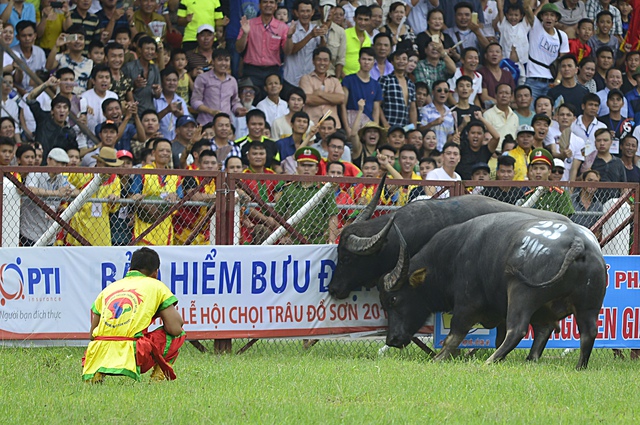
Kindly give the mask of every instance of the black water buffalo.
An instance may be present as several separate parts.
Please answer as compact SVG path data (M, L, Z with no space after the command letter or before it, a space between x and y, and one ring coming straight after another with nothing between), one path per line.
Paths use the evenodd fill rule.
M570 222L566 217L551 212L528 209L501 202L481 195L468 195L441 200L433 199L412 202L392 213L369 220L374 211L379 199L380 191L384 184L384 177L374 198L354 222L343 229L338 247L338 257L337 264L328 288L331 295L340 299L348 297L350 292L361 287L374 287L380 278L394 268L397 261L399 249L399 241L395 232L389 232L393 220L403 232L409 255L415 255L440 230L448 226L464 222L475 217L498 212L524 212L539 217Z
M406 243L400 234L400 256L395 268L383 278L379 285L381 302L388 315L389 323L387 344L396 347L405 347L431 313L453 311L451 329L437 360L448 358L475 323L482 323L485 327L502 329L496 340L497 350L486 362L501 361L526 335L530 322L534 330L534 341L528 360L538 360L558 320L574 313L580 333L580 357L576 368L581 369L587 366L597 332L597 319L604 298L606 283L606 267L598 242L590 231L581 226L557 220L544 220L520 213L497 213L472 219L464 223L448 227L439 232L415 256L409 256Z

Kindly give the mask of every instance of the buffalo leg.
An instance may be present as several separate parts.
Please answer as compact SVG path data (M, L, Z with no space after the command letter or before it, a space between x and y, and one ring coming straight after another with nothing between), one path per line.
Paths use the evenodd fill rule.
M496 331L495 346L497 348L501 346L504 341L506 334L506 323L503 322L496 327Z
M580 354L576 369L580 370L586 368L592 351L597 334L597 320L600 309L582 310L577 311L574 315L575 316L580 334Z
M504 341L486 362L488 364L503 360L509 352L513 350L527 333L530 319L533 312L522 308L527 304L521 300L517 300L509 299L506 324L506 335Z
M470 321L462 317L468 317L468 315L454 312L452 319L450 332L443 344L443 347L434 359L436 361L444 360L454 356L459 346L475 323L475 321Z
M527 360L532 361L537 361L541 356L551 335L556 328L555 323L549 323L545 324L534 324L532 325L534 333L534 340L531 349L527 358Z

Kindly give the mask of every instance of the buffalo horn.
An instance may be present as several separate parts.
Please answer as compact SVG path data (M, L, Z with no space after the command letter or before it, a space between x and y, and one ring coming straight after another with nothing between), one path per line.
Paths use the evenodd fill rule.
M379 202L382 190L383 190L386 177L386 172L382 178L380 183L373 197L369 203L365 208L355 219L352 224L363 222L369 219L373 214Z
M396 224L394 223L395 230L398 235L400 243L400 249L397 263L394 269L384 277L384 289L388 292L399 290L407 276L410 262L409 253L407 249L407 244L402 234Z
M381 231L374 235L369 237L362 237L352 234L348 236L345 248L354 254L361 255L370 255L377 252L382 246L390 229L393 224L393 217L392 215Z

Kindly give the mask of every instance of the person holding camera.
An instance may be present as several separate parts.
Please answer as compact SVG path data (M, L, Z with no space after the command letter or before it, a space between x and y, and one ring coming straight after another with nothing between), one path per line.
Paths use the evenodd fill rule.
M93 61L83 54L85 46L85 36L86 32L83 26L78 24L73 24L65 33L61 33L58 37L55 44L49 53L45 67L50 73L60 68L69 68L73 70L75 75L77 84L74 88L74 93L79 96L87 90L87 86L93 67ZM60 54L60 50L64 47L67 51Z

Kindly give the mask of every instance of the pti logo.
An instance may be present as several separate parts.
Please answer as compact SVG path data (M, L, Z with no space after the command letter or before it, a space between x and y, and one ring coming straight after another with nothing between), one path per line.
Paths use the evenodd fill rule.
M0 300L0 305L3 306L6 304L6 300L13 300L24 299L24 280L22 272L19 266L21 259L17 257L16 264L10 263L11 264L4 263L0 268L0 293L2 297Z

